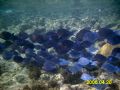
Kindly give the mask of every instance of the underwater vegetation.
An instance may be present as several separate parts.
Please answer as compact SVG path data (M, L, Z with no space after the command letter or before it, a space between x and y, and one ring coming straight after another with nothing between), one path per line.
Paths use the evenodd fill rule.
M35 79L39 78L40 72L41 74L40 69L41 69L46 72L53 73L53 74L58 73L61 68L64 72L63 76L68 76L65 81L66 83L68 78L75 77L79 78L78 81L72 81L76 83L80 80L84 81L87 80L91 80L96 78L96 75L92 74L91 71L95 71L100 69L106 72L116 74L120 74L120 48L114 48L111 53L108 57L96 52L100 49L94 45L99 42L105 41L105 43L107 43L111 45L119 45L120 43L120 34L119 34L115 32L117 31L106 28L101 28L97 31L92 31L90 27L86 27L88 28L83 28L82 30L78 31L76 35L75 36L75 40L71 40L71 38L70 38L75 32L62 28L56 29L58 30L49 31L42 33L39 29L34 31L34 32L29 34L24 31L22 31L17 34L11 33L7 31L4 31L0 33L0 38L4 40L4 42L0 42L0 53L5 60L8 61L13 61L17 63L27 67L29 66L31 71L30 76L30 78ZM51 49L55 50L52 52L48 51ZM97 88L100 87L96 85L95 87Z

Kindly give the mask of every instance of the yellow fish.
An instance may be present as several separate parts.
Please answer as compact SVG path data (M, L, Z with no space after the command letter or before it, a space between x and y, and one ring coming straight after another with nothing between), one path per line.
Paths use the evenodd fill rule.
M120 44L116 45L112 45L108 43L107 43L103 45L98 52L98 54L102 54L103 56L107 57L111 55L113 49L119 47L120 47Z

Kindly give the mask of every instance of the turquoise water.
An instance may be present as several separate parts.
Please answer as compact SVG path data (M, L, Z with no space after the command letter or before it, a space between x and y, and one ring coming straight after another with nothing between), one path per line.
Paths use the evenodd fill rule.
M119 20L120 12L120 1L118 0L33 0L0 0L0 19L1 27L5 27L5 28L13 23L13 24L17 25L16 24L20 23L20 19L23 17L28 17L32 16L33 18L36 17L43 17L55 19L60 18L77 18L82 19L86 18L99 20L103 19L103 20L107 19L106 20L105 24L106 23L112 22L110 23L116 22ZM112 19L112 20L114 22L108 21Z
M58 17L66 17L70 16L75 17L83 17L88 16L92 17L107 16L112 16L116 14L116 16L119 16L120 5L119 7L120 1L118 0L33 0L35 1L31 0L1 0L1 5L0 7L1 13L7 12L7 10L13 10L11 11L23 14L35 15L37 14L38 16L51 17L53 18Z

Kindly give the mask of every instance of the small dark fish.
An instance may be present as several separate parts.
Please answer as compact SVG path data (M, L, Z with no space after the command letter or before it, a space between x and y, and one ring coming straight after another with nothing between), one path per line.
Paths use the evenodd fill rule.
M41 46L42 45L34 45L35 47L35 49L40 50Z
M22 62L23 65L30 65L30 62L32 58L27 57L26 56ZM16 56L18 56L17 54Z
M36 33L32 33L29 38L30 38L31 41L34 42L42 43L46 41L46 39L42 34Z
M107 59L106 57L100 54L96 54L93 58L93 60L98 61L100 65L104 63Z
M34 44L26 40L25 40L23 44L24 47L27 48L34 49L35 45L34 47Z
M68 38L68 37L72 35L72 31L71 33L70 31L66 29L61 28L57 30L57 35L59 39L59 40L63 40Z
M69 57L71 58L75 58L75 59L80 57L81 52L76 50L70 50L72 51L68 52Z
M43 44L45 48L48 48L55 47L57 43L54 41L51 40L47 41Z
M46 37L43 35L38 35L38 39L37 42L39 43L43 43L47 41Z
M20 46L16 49L20 52L18 53L25 53L26 48L23 46Z
M29 48L28 47L25 51L25 55L28 57L35 57L36 55L35 56L35 51L33 49Z
M111 55L116 57L120 59L120 48L114 48Z
M43 57L43 58L47 58L51 56L50 55L46 50L41 50L37 52L37 55Z
M47 39L48 40L56 42L58 42L59 39L57 33L54 31L50 31L45 34L45 35Z
M43 66L43 70L47 71L48 72L52 72L53 73L57 71L57 68L55 64L49 61L46 61Z
M38 50L37 53L37 55L42 55L43 53L43 56L48 54L47 50Z
M46 41L43 45L47 48L55 47L59 40L57 33L53 31L50 31L45 34Z
M96 54L98 50L98 47L97 49L94 45L85 49L87 50L87 51L93 54Z
M93 80L95 78L89 74L85 73L83 73L80 78L80 79L85 80Z
M73 46L73 42L69 40L63 40L63 41L58 43L56 47L55 45L55 48L56 52L60 54L64 54L68 52Z
M101 69L106 70L104 71L112 73L116 72L117 69L116 68L114 65L107 63L106 63L102 65Z
M120 66L120 59L117 58L113 56L109 56L107 60L107 62L111 64L116 66Z
M46 51L46 47L43 45L37 44L39 45L35 45L35 49L43 51Z
M37 66L42 67L45 61L45 59L41 58L43 57L37 56L33 58L35 59L35 61L37 64Z
M24 46L29 42L27 40L19 39L17 39L17 41L16 39L14 43L19 46Z
M60 54L64 54L68 52L69 50L71 50L66 47L62 45L57 46L55 47L55 51Z
M4 44L7 48L8 47L14 43L8 40L4 42Z
M98 69L97 66L89 64L84 67L89 71L93 71Z
M105 39L111 37L113 34L114 36L114 34L113 30L106 28L101 28L98 33L101 39Z
M80 52L82 52L81 55L81 56L91 59L93 56L93 54L89 52L85 49L84 49Z
M0 43L0 54L6 47L6 45L4 43Z
M89 41L83 41L80 43L82 47L87 48L91 46L93 44Z
M36 67L38 67L42 68L43 64L44 64L45 60L38 56L37 56L33 58L28 57L24 59L23 63L24 65L28 65Z
M16 51L11 51L13 54L13 56L18 56L20 54Z
M83 37L83 41L88 41L92 43L94 43L97 39L98 38L97 33L93 32L86 32Z
M10 40L14 41L15 40L19 38L13 34L9 33L11 32L4 31L0 34L0 38L4 39L5 40Z
M19 46L24 46L26 43L26 41L22 39L18 39L14 41L15 44Z
M41 45L35 45L35 49L39 50L43 47Z
M73 46L73 49L77 51L83 50L84 48L81 44L81 42L80 41L76 41Z
M27 33L22 31L23 32L20 32L17 36L18 38L23 39L24 39L24 40L28 38L29 36Z
M90 62L90 60L84 57L82 57L78 60L78 64L82 65L83 66L88 65Z
M82 69L82 65L78 64L79 63L74 63L74 65L73 65L69 67L68 66L68 71L73 74L74 74L81 71Z
M4 51L2 55L5 60L9 60L12 59L13 55L14 54L10 51Z
M19 51L19 45L18 45L14 42L13 44L9 46L10 49L14 51L18 51L19 53L18 49Z
M115 45L120 44L120 36L116 34L111 35L113 36L107 38L108 43L112 45Z
M9 38L13 36L12 35L10 32L4 31L0 34L0 38L7 40L11 39Z
M64 40L60 43L63 43L61 44L69 48L72 48L73 44L74 44L73 41L69 40Z
M115 30L114 32L118 35L120 36L120 30Z
M32 34L30 36L30 40L33 42L37 42L38 37L36 35Z
M60 58L62 59L59 59L59 65L62 66L67 66L70 62L68 60L64 59Z
M76 40L81 41L82 41L85 34L85 33L90 32L91 32L90 29L92 28L87 27L85 28L84 28L77 33L76 36Z
M45 57L45 60L48 61L52 62L57 65L58 63L59 65L59 58L57 56L49 54L49 56Z
M116 67L116 73L119 74L120 74L120 67Z
M19 63L23 62L24 58L23 58L20 56L14 56L13 59L13 61L17 62L15 63Z
M116 34L113 30L105 28L101 28L98 33L101 39L107 39L107 42L113 45L120 44L120 35Z

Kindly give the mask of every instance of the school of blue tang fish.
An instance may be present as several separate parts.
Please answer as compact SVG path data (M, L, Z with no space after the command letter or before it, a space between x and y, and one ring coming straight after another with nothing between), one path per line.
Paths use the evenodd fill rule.
M95 76L91 75L90 73L86 73L81 71L85 68L88 72L100 69L100 68L105 71L109 73L120 73L120 48L114 48L110 56L106 57L101 54L95 52L99 49L95 47L95 43L98 42L105 41L110 44L112 45L116 45L120 44L120 36L119 31L106 28L100 28L98 32L92 31L91 32L91 28L84 28L76 33L75 38L74 40L70 39L70 38L75 32L63 28L59 28L61 29L49 31L45 33L42 33L39 29L30 34L28 34L24 31L20 32L16 35L7 31L4 31L0 33L0 38L4 40L4 42L0 42L0 53L5 60L8 61L13 61L19 64L26 65L32 65L38 67L47 72L53 73L57 73L58 69L61 68L65 71L71 74L75 74L79 72L83 72L82 73L81 77L80 75L80 79L84 80L88 80L95 79ZM50 51L51 47L54 51ZM24 56L21 55L24 54Z

